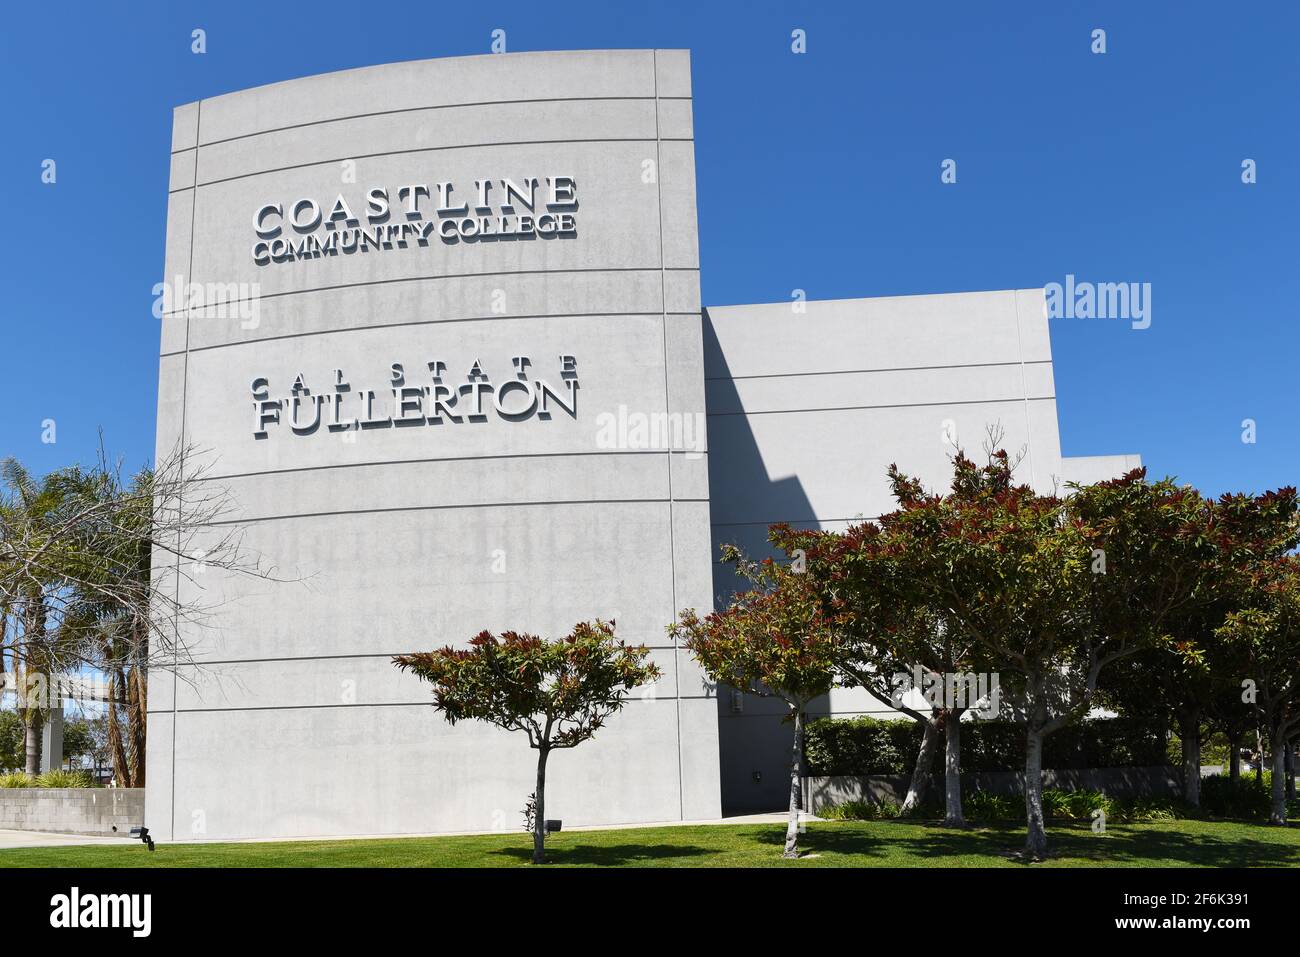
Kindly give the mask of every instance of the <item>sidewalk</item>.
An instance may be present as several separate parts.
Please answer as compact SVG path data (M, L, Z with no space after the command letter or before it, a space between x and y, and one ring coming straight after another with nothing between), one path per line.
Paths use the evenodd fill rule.
M139 841L123 836L96 836L20 830L0 830L0 850L20 848L109 844L133 844ZM564 827L567 832L622 830L661 827L752 824L785 824L787 817L786 812L773 812L703 820L613 824ZM158 843L267 843L344 840L373 840L458 836L495 833L478 831L474 832L448 832L421 834L353 835L230 839L207 841L191 839ZM806 813L804 817L805 822L821 820Z
M22 830L0 830L0 850L5 849L102 844L129 844L140 842L125 836L95 836Z

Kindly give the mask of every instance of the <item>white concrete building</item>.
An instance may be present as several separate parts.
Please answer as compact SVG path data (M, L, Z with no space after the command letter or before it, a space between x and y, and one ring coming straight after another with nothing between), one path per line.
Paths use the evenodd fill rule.
M886 475L891 462L940 491L951 481L951 456L958 444L973 458L983 454L990 427L1003 436L1002 447L1020 460L1016 477L1046 494L1071 481L1091 482L1119 475L1142 464L1137 456L1061 457L1046 305L1042 289L709 308L705 309L705 367L710 453L711 519L715 546L734 542L754 554L766 554L767 528L776 522L835 530L894 510ZM788 728L781 730L782 703L725 692L719 702L723 806L728 813L781 807L788 794ZM815 716L895 713L860 689L837 689L810 709ZM736 590L738 582L730 566L715 565L715 595L720 601Z
M988 293L768 306L700 307L689 54L664 50L510 54L401 63L296 80L192 103L175 110L166 266L173 296L163 318L157 451L188 447L237 504L247 546L299 581L275 583L208 573L201 600L218 606L210 626L183 635L198 664L150 675L147 824L163 840L516 829L534 769L524 740L473 722L450 727L429 706L429 689L390 665L392 654L462 642L486 627L560 636L581 619L615 617L621 637L650 646L665 675L589 743L551 759L547 808L575 825L710 818L729 808L771 805L768 739L775 718L718 694L664 631L678 609L712 603L716 544L736 540L759 549L768 522L842 523L887 509L883 471L891 460L935 482L942 479L951 430L963 441L1000 422L1034 484L1122 471L1123 461L1061 459L1042 291ZM861 702L834 700L828 711L864 710Z

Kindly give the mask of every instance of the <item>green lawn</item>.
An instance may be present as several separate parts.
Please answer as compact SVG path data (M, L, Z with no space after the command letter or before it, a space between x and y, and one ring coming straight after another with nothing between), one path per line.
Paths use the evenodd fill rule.
M767 824L692 826L561 833L548 841L548 854L555 865L687 867L719 866L852 867L1024 867L1011 856L1023 842L1023 829L1008 823L953 832L929 823L881 822L812 822L802 840L805 858L788 862L781 858L783 826ZM498 835L270 843L159 845L153 854L141 845L46 848L0 850L0 867L51 866L106 867L509 867L526 865L531 855L531 837L523 832ZM1037 866L1059 867L1264 866L1300 866L1300 827L1274 828L1252 823L1186 820L1110 827L1105 835L1093 834L1086 824L1050 828L1053 857Z

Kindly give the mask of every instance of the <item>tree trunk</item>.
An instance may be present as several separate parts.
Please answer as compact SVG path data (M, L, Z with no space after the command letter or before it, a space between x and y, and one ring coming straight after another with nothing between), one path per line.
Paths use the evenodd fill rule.
M545 828L545 773L549 748L543 746L539 750L535 796L534 847L532 863L541 864L545 862L544 847L546 833Z
M1025 796L1027 823L1027 837L1024 854L1037 860L1046 856L1047 844L1042 803L1042 758L1043 734L1039 729L1031 727L1027 730L1024 792Z
M131 740L130 756L133 787L145 787L147 716L147 664L149 631L146 623L137 617L134 623L133 660L129 675L131 693L128 697L129 713L129 725Z
M1201 761L1201 739L1199 718L1186 718L1180 722L1180 735L1182 743L1184 801L1191 807L1200 807Z
M1287 800L1294 800L1296 796L1295 783L1295 742L1291 742L1287 744L1286 752L1285 771L1286 779L1285 783Z
M1231 784L1234 788L1239 784L1240 778L1240 752L1241 734L1229 735L1229 777Z
M798 846L799 817L801 794L801 763L803 743L803 716L801 706L795 709L794 729L791 765L790 794L788 820L783 857L796 859L799 855Z
M965 827L962 805L960 774L961 724L961 710L949 710L945 720L945 800L946 804L944 826Z
M146 731L146 695L143 670L138 663L128 673L127 682L128 699L127 701L130 739L129 758L131 786L136 788L145 787Z
M40 766L42 745L41 736L43 722L39 708L29 707L27 711L25 730L25 770L28 775L33 776L40 774Z
M926 796L939 740L939 735L933 718L922 721L924 730L922 740L907 793L900 812L901 816L908 816L919 809Z
M1286 763L1285 759L1286 743L1283 733L1274 733L1271 739L1272 755L1271 808L1269 824L1286 826L1287 818L1285 783Z
M122 692L122 679L120 669L114 668L110 676L109 696L107 713L108 733L108 742L112 763L114 778L118 787L132 787L130 768L124 745L119 714L120 696Z

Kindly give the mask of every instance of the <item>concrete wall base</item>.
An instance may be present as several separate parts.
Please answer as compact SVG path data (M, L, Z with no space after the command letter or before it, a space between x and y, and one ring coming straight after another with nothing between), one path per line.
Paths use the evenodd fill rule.
M0 830L20 830L43 831L88 835L129 835L130 828L144 824L145 789L105 788L15 788L0 790Z

